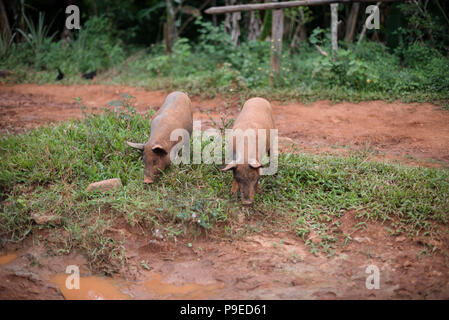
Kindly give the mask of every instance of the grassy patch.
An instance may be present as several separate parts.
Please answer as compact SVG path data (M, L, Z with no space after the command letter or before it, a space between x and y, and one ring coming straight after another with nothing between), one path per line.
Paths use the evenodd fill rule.
M344 244L348 239L338 228L339 218L349 210L355 210L361 222L371 220L387 222L393 233L403 232L430 237L438 237L437 226L447 224L449 215L449 170L433 169L369 162L362 153L348 157L318 156L303 154L284 154L280 157L278 174L262 178L262 193L256 196L254 207L244 208L230 193L231 173L221 173L216 165L189 165L173 166L167 170L158 182L150 186L143 186L143 165L140 154L125 146L125 140L145 141L149 134L151 109L146 116L137 115L128 103L114 102L99 115L86 114L85 119L38 128L20 135L9 135L0 138L0 189L1 195L0 224L0 238L4 241L20 241L38 229L48 231L47 244L57 254L67 253L74 248L84 248L93 267L112 273L125 263L123 237L118 231L124 223L148 236L172 239L176 237L192 238L205 234L233 238L252 232L267 231L282 231L293 232L308 244L313 252L321 251L331 254L336 247ZM107 178L121 178L124 187L116 192L90 193L84 191L89 183ZM36 225L31 214L57 216L61 222ZM247 215L249 223L239 224L238 218L242 213ZM309 240L310 233L321 238L318 244Z

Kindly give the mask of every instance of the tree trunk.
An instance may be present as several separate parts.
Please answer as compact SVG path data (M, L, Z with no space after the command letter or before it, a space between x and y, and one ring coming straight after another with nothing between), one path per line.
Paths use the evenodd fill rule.
M346 42L352 42L354 38L356 25L357 25L357 19L360 6L360 3L353 3L351 7L351 9L347 22L346 26L345 39Z
M217 16L215 15L212 16L213 26L216 27L217 25ZM216 6L216 0L212 0L212 6Z
M249 28L248 35L248 39L251 40L257 40L261 33L262 29L262 23L260 19L253 10L252 12L251 10L250 15Z
M10 36L11 36L11 31L9 22L5 7L3 3L3 0L0 0L0 31L4 34Z
M358 41L357 44L358 46L361 43L365 36L367 28L366 21L365 21L363 25L363 28ZM376 4L377 8L378 6L378 9L381 3L381 1L378 1Z
M239 41L240 32L239 21L241 18L241 13L239 12L235 12L237 13L232 13L232 27L231 36L233 43L234 41L234 46L237 46Z
M177 37L177 33L175 23L175 11L173 5L172 0L166 0L166 8L167 20L165 24L164 31L164 35L166 51L167 54L171 55L173 45Z
M226 32L230 34L233 42L235 47L236 46L237 46L239 40L240 32L239 21L241 18L241 13L239 12L235 12L231 14L226 14L225 20L225 24L224 24ZM227 0L225 5L234 5L236 2L236 0Z
M284 19L284 13L282 9L280 10L273 10L272 15L273 16L272 23L272 36L271 43L272 41L271 50L271 68L272 74L270 78L271 85L274 83L274 77L278 76L280 72L281 63L282 45L283 27Z
M307 30L305 25L305 21L304 10L303 8L299 8L301 23L300 33L299 36L300 41L304 42L307 41Z
M298 44L298 42L303 42L307 41L307 33L305 25L305 20L303 8L299 7L299 20L292 39L291 46L291 50L293 50L297 48Z
M226 32L230 34L232 33L231 20L231 15L230 13L226 13L225 17L224 26ZM225 2L227 6L234 4L234 0L226 0L226 2Z
M332 50L332 56L335 60L335 56L338 49L338 4L334 3L336 4L331 4L331 30Z

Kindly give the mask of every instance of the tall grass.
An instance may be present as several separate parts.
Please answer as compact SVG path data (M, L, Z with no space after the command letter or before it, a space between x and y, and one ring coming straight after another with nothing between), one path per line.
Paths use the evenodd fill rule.
M27 28L26 30L18 29L17 30L23 37L29 46L31 47L35 54L37 54L43 49L45 42L51 42L57 33L49 34L51 28L52 22L48 25L45 24L45 15L43 12L39 12L38 24L36 24L30 18L25 15L23 17L26 24Z
M6 31L2 31L1 33L0 31L0 56L3 57L7 57L10 52L15 36L15 34L11 33L7 33Z

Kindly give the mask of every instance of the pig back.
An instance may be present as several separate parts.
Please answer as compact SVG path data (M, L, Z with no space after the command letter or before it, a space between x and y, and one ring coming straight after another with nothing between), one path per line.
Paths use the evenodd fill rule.
M265 99L256 97L257 98L252 98L246 101L240 113L234 122L233 129L240 129L244 131L248 129L254 129L256 133L256 136L258 136L258 129L263 129L267 130L266 135L266 151L270 150L270 130L275 128L274 120L272 112L272 108L269 102ZM234 144L233 148L235 153L236 147L236 142L234 137ZM247 148L247 141L245 141L245 151ZM260 152L257 149L257 158ZM247 158L247 154L245 154L245 159ZM256 150L258 147L256 143Z
M256 97L257 98L252 98L246 101L243 107L234 124L233 128L246 129L250 128L257 129L269 129L274 128L274 121L272 113L272 108L269 102L265 99Z
M193 120L191 102L188 96L182 92L173 92L167 96L163 104L154 117L151 124L150 138L147 144L152 145L158 144L164 147L167 152L179 141L170 141L170 136L173 131L177 129L186 129L191 135L193 126Z

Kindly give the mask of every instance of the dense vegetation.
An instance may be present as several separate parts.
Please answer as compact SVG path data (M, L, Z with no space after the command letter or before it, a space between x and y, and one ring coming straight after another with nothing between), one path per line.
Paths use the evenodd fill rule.
M393 4L383 4L381 14L386 15L381 30L368 30L366 38L359 44L341 39L336 59L318 53L317 46L330 54L329 12L313 8L287 9L281 74L270 84L270 41L264 41L270 20L267 13L258 12L256 16L263 24L258 40L248 40L249 32L247 13L243 14L241 22L241 35L236 46L223 21L218 20L215 27L211 16L199 14L200 2L193 1L187 6L181 2L178 7L177 24L188 22L178 35L169 55L162 39L163 29L156 27L166 19L165 2L149 1L145 4L106 2L99 1L94 10L90 1L80 2L81 12L93 13L84 17L81 30L72 32L70 40L58 40L58 29L50 20L65 18L56 14L52 17L36 13L39 4L30 1L37 9L24 11L21 25L0 37L0 69L12 70L14 74L8 81L47 83L55 81L58 67L66 74L62 83L76 83L82 81L79 74L99 70L97 81L142 86L151 89L182 89L192 94L205 94L210 95L236 93L244 95L261 94L279 99L298 98L303 100L330 98L335 100L390 99L441 101L446 104L449 97L449 60L447 56L449 44L449 21L446 13L447 3L422 1ZM308 38L293 43L295 29L301 22ZM361 31L365 17L361 13L355 29ZM348 15L348 8L340 4L340 15L345 19ZM140 34L151 30L146 41Z

